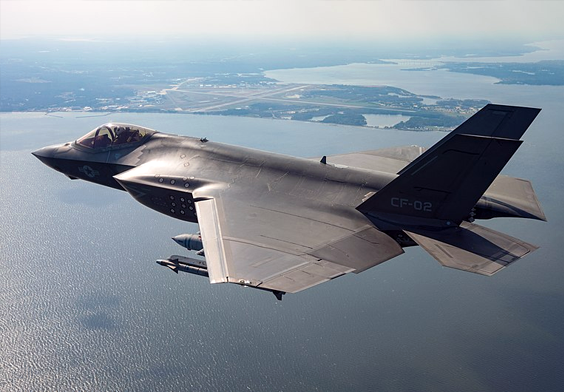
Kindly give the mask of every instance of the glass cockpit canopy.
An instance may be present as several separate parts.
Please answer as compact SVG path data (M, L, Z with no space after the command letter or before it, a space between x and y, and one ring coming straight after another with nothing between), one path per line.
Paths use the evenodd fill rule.
M84 147L96 149L112 147L124 147L144 141L154 134L156 131L143 127L135 125L122 123L107 123L96 128L81 138L76 141L76 143Z

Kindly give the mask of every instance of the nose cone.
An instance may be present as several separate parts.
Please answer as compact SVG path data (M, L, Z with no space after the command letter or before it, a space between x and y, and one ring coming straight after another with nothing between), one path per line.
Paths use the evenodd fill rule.
M56 165L56 161L55 156L60 146L58 144L54 146L50 146L42 148L31 153L33 155L46 165L56 170L60 170Z
M177 244L183 247L186 247L186 235L178 235L172 238Z
M203 249L203 246L201 236L198 234L183 234L172 237L175 242L181 246L186 248L189 250L193 250L198 251Z
M36 156L40 160L44 158L52 158L57 148L57 146L47 146L49 147L44 147L32 152L32 155Z

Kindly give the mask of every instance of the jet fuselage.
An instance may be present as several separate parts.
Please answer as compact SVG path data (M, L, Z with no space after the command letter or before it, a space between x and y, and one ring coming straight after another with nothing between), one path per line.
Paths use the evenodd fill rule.
M140 203L171 217L197 223L194 206L194 196L190 190L199 189L199 197L205 197L205 189L202 185L208 183L214 187L237 187L250 189L254 192L268 192L285 198L290 202L293 197L310 199L311 203L330 204L337 210L339 205L349 213L368 196L382 188L397 175L388 173L321 163L317 160L294 157L208 141L203 139L154 132L144 143L127 146L117 146L94 149L82 146L77 141L43 148L32 153L45 164L73 179L80 179L121 190L128 190ZM257 179L262 187L256 188Z

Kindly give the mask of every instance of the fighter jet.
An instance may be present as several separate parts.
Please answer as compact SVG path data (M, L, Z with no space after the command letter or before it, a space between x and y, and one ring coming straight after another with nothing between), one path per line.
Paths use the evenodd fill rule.
M351 272L359 273L404 253L404 248L419 245L444 266L485 275L492 275L535 250L537 246L474 223L478 220L502 217L514 217L547 220L529 181L498 174L521 145L520 139L541 109L488 104L429 149L411 146L305 159L213 142L206 139L172 135L132 124L108 123L97 128L75 141L43 148L32 153L44 163L72 179L80 179L126 191L137 201L170 217L199 224L200 233L179 235L173 240L198 254L190 258L176 255L156 262L171 269L208 277L211 283L231 283L273 292L279 300L286 293L295 293Z

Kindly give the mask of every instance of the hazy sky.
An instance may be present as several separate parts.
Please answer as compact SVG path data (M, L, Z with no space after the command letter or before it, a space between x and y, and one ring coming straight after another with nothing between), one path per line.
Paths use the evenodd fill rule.
M180 1L168 0L152 1L46 0L42 1L0 0L0 38L5 39L34 35L62 35L72 37L95 35L112 35L135 34L159 35L163 34L247 35L261 37L276 36L308 38L337 36L343 38L402 38L443 35L514 35L536 39L564 37L564 1L558 0L389 0L236 0Z

